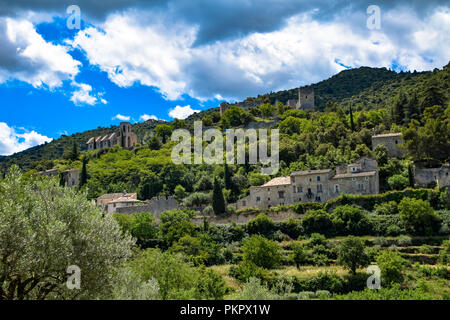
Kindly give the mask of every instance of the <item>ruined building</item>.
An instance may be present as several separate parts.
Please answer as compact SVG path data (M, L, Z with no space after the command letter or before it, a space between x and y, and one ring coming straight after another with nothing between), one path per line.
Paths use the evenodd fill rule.
M286 102L286 105L290 106L297 109L310 110L314 110L315 108L314 95L314 88L312 87L304 87L298 89L298 99L291 99Z
M133 149L137 142L137 137L135 133L131 132L131 124L128 122L121 122L119 127L117 131L113 133L102 136L95 137L91 137L87 142L87 150L91 150L100 149L108 147L112 147L118 145L124 149Z

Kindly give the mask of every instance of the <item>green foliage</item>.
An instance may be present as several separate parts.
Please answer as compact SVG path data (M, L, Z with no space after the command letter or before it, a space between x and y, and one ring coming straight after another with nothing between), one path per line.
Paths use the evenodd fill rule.
M442 243L443 248L439 253L439 258L441 263L445 265L450 265L450 240L447 240Z
M176 200L181 201L187 196L186 191L184 187L180 185L177 185L174 190L174 196Z
M365 213L361 209L348 205L338 206L333 212L333 216L332 220L335 228L338 234L348 234L359 235L368 234L369 230L369 222Z
M156 134L162 139L162 143L165 144L167 140L168 137L172 134L173 128L170 126L166 124L160 124L156 126Z
M403 175L398 174L390 177L389 176L388 183L389 185L392 190L402 190L408 186L409 185L409 181L408 178L403 176Z
M173 243L177 241L181 238L186 235L192 235L196 229L196 226L191 222L192 216L193 216L191 212L176 209L174 210L168 210L163 212L160 217L161 221L159 229L161 234L162 239L166 242L168 246L172 246Z
M247 225L246 226L247 231L250 235L257 234L269 237L273 234L274 230L274 224L272 220L267 215L263 213L264 214L260 214L256 217L248 221Z
M220 184L217 178L214 179L213 193L212 206L215 214L217 215L221 215L225 213L226 212L225 203L225 202L222 189Z
M149 213L141 213L127 214L115 213L113 216L117 221L124 232L128 232L134 237L142 241L153 239L157 238L158 233L154 217Z
M87 299L99 297L109 293L114 268L131 255L130 247L133 243L130 236L122 234L116 221L109 215L105 215L86 199L86 193L78 193L73 189L60 187L55 179L43 179L31 180L25 179L16 166L12 167L4 180L0 180L0 262L0 299ZM69 290L66 286L67 275L66 268L71 265L77 265L82 271L81 290Z
M260 109L261 115L265 118L269 118L273 116L275 111L274 105L267 103L259 106L259 111Z
M83 157L82 168L80 175L79 183L79 187L80 187L84 186L87 182L88 177L87 168L87 161L86 157L87 156Z
M251 263L259 267L267 269L272 269L276 267L281 264L282 258L281 249L279 245L275 242L271 240L265 238L259 235L254 235L244 241L242 248L243 255L243 262Z
M362 267L366 267L370 262L366 253L365 252L364 243L360 239L350 236L341 242L338 251L338 264L342 265L351 271L355 276L357 268Z
M376 262L377 266L381 269L381 286L392 286L393 283L401 283L404 281L403 274L407 261L401 257L399 253L388 250L383 250L376 258Z
M292 253L290 256L290 258L295 264L297 268L298 268L307 261L307 256L305 248L301 244L297 243L295 243L291 245Z
M435 212L428 202L418 199L408 198L404 198L399 204L399 216L410 231L416 234L427 235L431 235L439 229L439 225L440 219L439 215Z

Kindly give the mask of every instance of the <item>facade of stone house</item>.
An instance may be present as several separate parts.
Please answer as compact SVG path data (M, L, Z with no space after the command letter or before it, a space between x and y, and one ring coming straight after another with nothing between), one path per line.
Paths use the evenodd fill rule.
M372 149L374 150L378 145L382 145L386 147L388 157L402 157L406 151L398 146L404 143L401 133L389 133L387 134L372 135Z
M70 187L70 188L75 187L79 185L79 170L77 169L70 169L66 170L61 173L63 176L65 182L65 186Z
M343 193L354 194L375 194L379 193L379 185L378 166L376 160L363 157L358 162L342 167L338 167L335 174L332 169L314 170L309 170L293 172L287 177L278 177L273 179L261 186L255 186L250 188L250 195L238 200L236 204L236 209L251 208L256 208L265 209L279 205L287 205L302 202L325 202L338 196Z
M117 212L118 209L123 208L138 206L143 202L139 200L129 197L124 196L126 197L120 197L115 199L111 201L106 204L105 209L107 213L113 213Z
M418 168L414 167L414 180L416 184L420 186L425 187L433 185L437 185L439 187L450 187L450 164L446 164L439 168Z
M104 148L111 147L118 145L124 149L132 149L136 146L137 140L137 135L131 131L131 124L128 122L122 122L116 132L102 136L92 137L86 142L87 150L91 150L100 149Z
M112 201L121 198L127 198L137 200L137 193L128 193L124 191L120 193L111 193L100 196L96 199L96 203L97 207L104 208L106 208L106 205Z

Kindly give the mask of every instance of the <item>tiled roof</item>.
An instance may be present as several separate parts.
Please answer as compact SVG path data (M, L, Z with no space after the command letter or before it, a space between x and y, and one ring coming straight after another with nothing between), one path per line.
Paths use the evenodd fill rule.
M290 182L290 177L276 177L278 178L274 178L263 185L263 187L275 186L280 185L288 185L292 182Z
M402 133L388 133L386 134L380 134L372 136L372 138L376 138L391 137L397 137L402 135Z
M94 143L95 138L93 137L91 137L87 142L86 144Z
M370 171L366 172L350 173L341 174L338 174L333 177L332 178L332 179L347 178L359 177L372 176L376 174L376 171Z
M117 203L132 202L134 203L141 202L140 200L134 199L130 197L123 196L118 198L110 202L111 203Z
M295 171L291 173L291 176L308 175L322 174L331 172L333 170L331 169L322 169L320 170L311 170L299 171Z
M115 193L105 194L97 198L98 200L107 199L114 199L122 197L126 197L136 199L137 197L137 193L125 193L121 192L123 193Z

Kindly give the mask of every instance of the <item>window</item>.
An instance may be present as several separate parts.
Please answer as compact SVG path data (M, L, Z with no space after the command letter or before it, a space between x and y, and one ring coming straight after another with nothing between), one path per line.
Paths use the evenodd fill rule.
M320 201L319 202L321 201L321 197L320 196L316 196L316 201Z
M279 191L278 194L280 199L284 199L284 191Z
M368 181L369 179L369 177L365 177L365 180Z
M398 144L398 140L395 140L395 144Z
M309 179L310 183L312 180L310 177Z
M302 186L298 186L297 188L297 192L300 193L302 193Z
M293 186L293 193L296 193L296 188L297 187Z
M321 193L322 191L322 186L323 185L319 184L317 186L317 193Z
M320 181L320 176L317 176L317 181Z
M335 193L339 194L340 192L340 186L339 185L335 185Z
M242 205L245 206L246 206L246 201L244 201L246 200L242 201Z
M270 197L268 197L268 201L270 201Z
M256 197L256 201L259 202L260 201L260 197L258 197L260 196Z
M341 182L342 182L342 178L339 178L338 181Z
M356 167L352 167L351 170L353 172L355 172L357 168Z
M358 183L358 191L363 191L364 189L364 185L362 183Z
M352 181L356 181L356 177L355 179L353 176Z
M295 183L295 177L292 177L292 182Z

